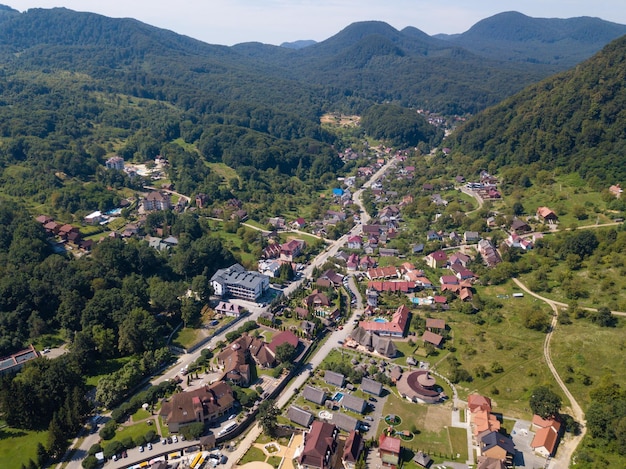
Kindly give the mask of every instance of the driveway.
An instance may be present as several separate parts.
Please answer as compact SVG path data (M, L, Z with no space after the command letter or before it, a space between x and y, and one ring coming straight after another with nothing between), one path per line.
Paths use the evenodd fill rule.
M514 459L515 466L531 469L538 469L546 467L546 459L535 454L530 445L534 437L535 433L530 431L531 423L530 421L520 420L516 420L512 431L511 432L511 436L518 452Z

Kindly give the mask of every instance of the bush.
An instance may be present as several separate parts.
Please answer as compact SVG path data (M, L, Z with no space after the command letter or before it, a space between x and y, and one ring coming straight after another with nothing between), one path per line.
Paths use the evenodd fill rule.
M145 435L144 437L146 442L150 442L154 441L157 435L155 431L153 430L149 430Z
M122 443L116 440L114 440L107 444L104 448L104 456L108 459L112 457L113 455L121 453L124 449Z
M100 444L96 443L97 444L93 444L88 451L88 455L94 455L99 452L103 451L102 447Z
M116 426L114 421L110 421L114 423L115 424L108 424L110 423L105 424L99 432L99 436L104 440L108 440L112 439L115 435Z
M82 467L85 469L96 469L99 465L98 461L94 455L88 455L81 463Z
M204 423L196 422L189 425L187 425L181 428L181 434L184 435L187 440L194 440L199 438L203 434L204 430Z
M135 446L142 446L146 445L147 441L145 435L140 435L136 437L135 438L134 440Z
M121 441L122 445L127 449L133 448L135 445L134 441L133 441L132 437L128 436L121 439Z

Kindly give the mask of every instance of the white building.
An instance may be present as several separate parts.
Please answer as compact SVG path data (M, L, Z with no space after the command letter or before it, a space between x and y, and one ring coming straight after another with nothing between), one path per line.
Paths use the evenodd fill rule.
M238 298L254 301L265 293L269 288L269 277L260 273L251 271L246 271L244 267L239 264L235 264L225 269L221 269L216 272L211 279L211 285L216 295L224 297L229 295Z

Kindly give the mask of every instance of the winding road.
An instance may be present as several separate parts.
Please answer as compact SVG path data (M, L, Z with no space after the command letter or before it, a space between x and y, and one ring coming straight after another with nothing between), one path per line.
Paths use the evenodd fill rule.
M580 433L562 441L556 455L550 462L549 467L556 469L564 467L569 467L574 453L586 433L585 417L584 412L559 375L551 359L550 348L551 341L558 322L559 308L569 306L566 304L557 302L541 296L532 291L517 278L513 278L514 283L520 288L530 295L548 304L554 312L549 330L546 336L543 347L544 355L547 365L559 386L570 402L570 407L574 418L580 425Z

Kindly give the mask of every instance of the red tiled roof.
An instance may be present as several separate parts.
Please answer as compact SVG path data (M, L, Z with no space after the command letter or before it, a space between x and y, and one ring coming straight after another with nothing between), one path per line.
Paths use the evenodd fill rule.
M401 450L401 443L400 439L386 436L382 433L379 438L379 450L382 451L391 453L399 455Z

